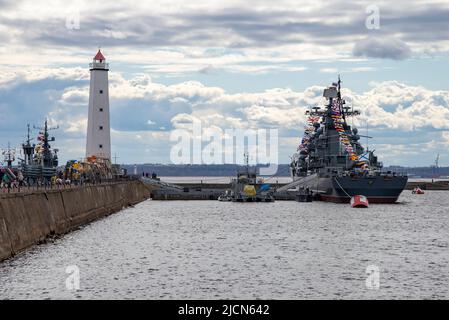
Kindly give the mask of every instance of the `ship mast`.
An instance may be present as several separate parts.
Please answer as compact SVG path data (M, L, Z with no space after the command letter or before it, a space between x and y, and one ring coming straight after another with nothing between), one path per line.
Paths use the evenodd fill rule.
M341 99L341 80L340 75L338 75L337 90L337 100L339 109L345 123L346 126L346 111L348 111L348 110L347 106L345 109L343 106L345 103L345 101Z
M44 125L44 127L38 127L34 126L34 128L43 131L43 146L42 144L43 149L41 163L43 166L50 167L52 166L53 159L50 148L51 148L50 144L48 143L51 141L55 141L55 137L49 138L49 131L58 129L60 127L58 126L52 127L48 127L48 121L46 118Z
M7 167L10 168L12 167L12 163L15 159L15 151L13 148L12 150L9 142L8 143L8 148L1 153L4 155L4 160L7 164Z
M249 178L249 155L250 154L246 153L244 155L246 170L247 175Z
M25 165L31 165L32 159L33 154L35 145L31 145L31 142L32 138L30 138L30 124L28 124L27 127L27 137L26 142L22 144L23 152L24 150L25 161Z

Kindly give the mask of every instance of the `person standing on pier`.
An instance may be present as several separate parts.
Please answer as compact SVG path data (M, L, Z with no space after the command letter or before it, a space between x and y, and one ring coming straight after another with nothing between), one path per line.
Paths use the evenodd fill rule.
M24 177L22 171L19 170L17 176L18 186L21 187L24 185Z

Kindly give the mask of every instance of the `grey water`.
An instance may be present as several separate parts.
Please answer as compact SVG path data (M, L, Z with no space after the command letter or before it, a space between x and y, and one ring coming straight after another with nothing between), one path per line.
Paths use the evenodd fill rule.
M405 190L397 205L373 205L367 209L352 209L348 204L283 202L267 203L225 203L213 201L147 201L84 227L49 243L34 247L11 259L0 263L0 299L323 299L449 299L449 192L434 191L418 197ZM79 272L79 290L74 290L67 278L74 276L73 265ZM378 268L375 287L366 268Z

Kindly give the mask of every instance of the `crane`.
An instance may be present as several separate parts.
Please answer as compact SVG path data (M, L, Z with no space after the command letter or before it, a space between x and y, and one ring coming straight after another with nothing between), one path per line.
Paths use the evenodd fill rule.
M440 155L439 152L435 160L434 165L431 166L432 170L432 173L434 177L437 177L438 176L439 166Z

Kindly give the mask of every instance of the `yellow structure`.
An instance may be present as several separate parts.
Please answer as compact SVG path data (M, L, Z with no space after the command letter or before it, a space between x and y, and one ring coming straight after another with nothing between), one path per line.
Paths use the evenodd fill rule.
M247 196L255 196L257 195L256 188L252 185L245 185L244 189L243 190L244 194Z

